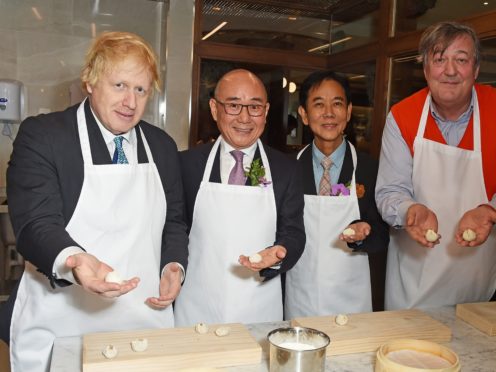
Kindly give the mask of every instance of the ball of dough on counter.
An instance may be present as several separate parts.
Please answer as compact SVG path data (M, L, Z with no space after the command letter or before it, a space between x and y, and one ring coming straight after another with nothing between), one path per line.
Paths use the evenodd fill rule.
M345 236L352 236L356 234L354 233L356 233L354 229L350 228L347 228L341 233Z
M425 235L426 240L430 242L436 242L438 239L438 235L434 230L430 229L428 229Z
M118 349L113 345L108 345L103 349L102 353L104 356L104 357L108 359L112 359L116 357L118 353Z
M221 326L215 330L215 334L220 337L227 336L230 332L230 328L226 326Z
M465 241L470 242L475 240L476 238L476 232L471 229L466 229L463 233L463 235L462 236Z
M260 263L262 260L262 256L260 254L256 253L254 254L250 256L249 255L249 259L250 263Z
M207 324L203 323L197 323L195 327L195 331L200 334L207 334L209 329Z
M148 349L148 340L145 338L138 338L140 339L135 339L131 341L131 347L133 351L138 352L142 352Z
M337 314L339 315L335 316L335 323L341 326L346 325L348 323L348 319L347 315L343 314Z
M106 274L104 281L105 279L105 282L121 284L123 283L123 280L119 273L116 271L112 271Z

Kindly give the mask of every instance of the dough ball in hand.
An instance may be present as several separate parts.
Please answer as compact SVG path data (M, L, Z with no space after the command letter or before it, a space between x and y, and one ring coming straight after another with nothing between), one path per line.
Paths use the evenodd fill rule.
M435 242L437 241L439 236L438 235L434 230L430 229L428 229L425 235L426 240L430 242Z
M341 233L345 236L352 236L356 234L354 233L356 233L354 229L350 228L347 228Z
M462 236L465 241L470 242L475 240L476 238L476 232L471 229L467 229L463 232Z
M110 271L105 277L105 282L113 283L122 284L124 281L120 275L117 271Z
M260 254L256 253L254 254L249 256L249 259L250 263L260 263L262 260L262 256Z

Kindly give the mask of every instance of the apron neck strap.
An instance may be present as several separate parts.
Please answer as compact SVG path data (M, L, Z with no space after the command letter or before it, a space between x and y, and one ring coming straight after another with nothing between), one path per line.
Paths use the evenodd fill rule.
M221 134L217 139L212 148L209 154L205 168L203 176L203 182L209 182L212 169L216 154L220 145L220 142L222 138ZM261 141L258 138L257 144L263 164L265 168L265 177L267 181L272 181L272 179L268 159Z
M473 110L472 114L473 120L473 145L474 151L480 151L481 147L480 128L480 114L476 89L472 87L473 106ZM429 114L432 101L431 94L429 93L426 98L423 108L417 132L417 137L424 138L425 131L427 123L427 119Z
M93 164L90 143L88 134L87 125L84 107L85 103L88 98L86 98L79 106L77 110L77 116L78 130L83 159L84 164ZM153 163L153 157L148 143L145 137L143 132L138 125L134 128L140 132L144 147L149 163Z

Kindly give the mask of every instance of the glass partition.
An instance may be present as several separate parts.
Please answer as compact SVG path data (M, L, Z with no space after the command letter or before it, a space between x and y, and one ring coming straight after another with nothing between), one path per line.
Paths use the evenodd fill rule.
M197 119L198 127L196 143L198 144L215 140L219 134L216 124L211 117L208 102L213 93L217 81L226 72L235 68L245 68L257 74L262 80L267 88L270 107L266 128L262 138L267 144L286 152L295 152L312 141L312 135L308 127L304 126L298 114L299 98L299 91L302 81L313 71L302 69L291 69L286 67L240 63L203 59L201 63L200 78L201 83L200 88ZM350 82L353 107L352 119L348 127L348 137L363 151L368 151L370 147L373 107L375 63L371 62L347 68L346 71L337 71L346 75Z
M377 26L379 1L357 0L350 1L336 0L320 1L312 0L283 1L273 2L263 2L252 0L204 0L202 10L202 40L229 44L322 54L329 54L366 44L377 39Z
M399 35L410 32L423 29L434 23L441 21L446 21L469 17L487 12L496 10L496 1L490 0L396 0L395 29L394 35Z
M412 54L395 57L393 58L391 79L391 83L389 99L389 107L426 86L426 82L424 76L422 64L417 61L418 54ZM482 56L477 83L491 85L496 87L496 38L481 40Z

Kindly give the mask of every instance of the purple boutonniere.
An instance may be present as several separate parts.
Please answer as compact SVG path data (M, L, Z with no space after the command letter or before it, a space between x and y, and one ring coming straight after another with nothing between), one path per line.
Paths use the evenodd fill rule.
M330 197L331 196L348 196L350 195L350 191L349 189L350 185L348 184L338 183L340 184L335 184L331 185Z
M260 158L254 160L251 164L250 168L245 170L245 176L250 179L251 186L258 186L265 187L272 183L265 178L265 169L261 162Z

